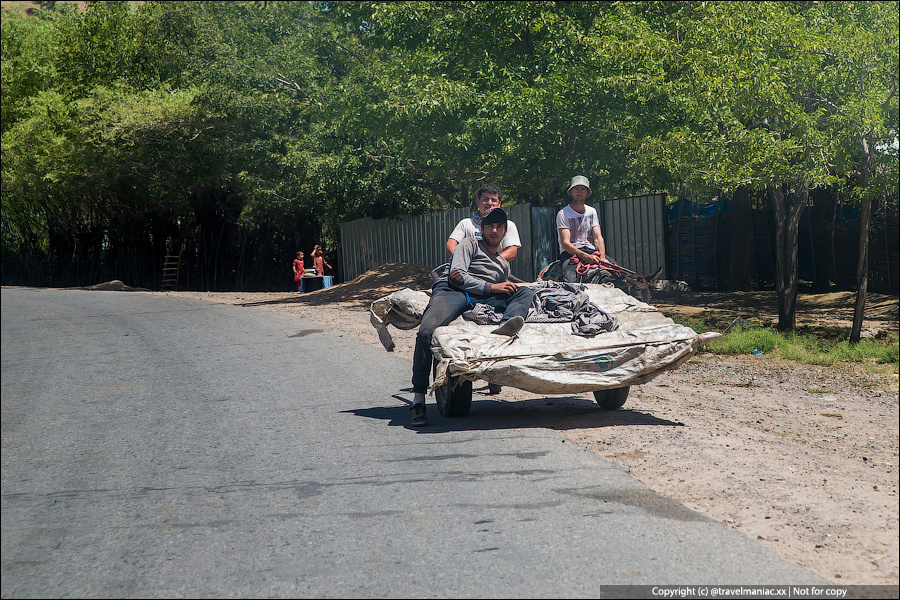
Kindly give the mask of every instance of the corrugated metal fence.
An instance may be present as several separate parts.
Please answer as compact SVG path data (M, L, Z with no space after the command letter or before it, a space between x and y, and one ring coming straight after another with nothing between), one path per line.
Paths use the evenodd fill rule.
M668 219L666 208L666 195L656 194L603 201L601 214L602 228L607 254L619 264L640 274L648 274L663 266L659 279L668 279L667 243Z
M365 218L341 224L342 271L344 279L348 281L382 264L400 262L432 268L447 261L446 241L457 223L472 214L467 207L425 215L376 220ZM666 198L663 194L611 200L594 204L600 214L607 253L622 265L639 273L648 273L663 265L664 278L667 222L665 212ZM524 204L504 207L519 232L522 246L511 266L513 275L532 282L540 270L555 260L558 254L558 245L555 218L560 207L535 207Z

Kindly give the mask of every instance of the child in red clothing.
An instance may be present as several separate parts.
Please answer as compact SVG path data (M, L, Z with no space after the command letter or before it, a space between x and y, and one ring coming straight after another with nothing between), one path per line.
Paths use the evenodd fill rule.
M305 274L304 257L304 253L301 251L297 251L295 260L293 262L294 279L296 286L296 290L298 293L304 291L302 278Z
M316 245L312 253L316 275L321 276L325 276L325 267L332 269L334 268L324 260L322 249L320 245Z

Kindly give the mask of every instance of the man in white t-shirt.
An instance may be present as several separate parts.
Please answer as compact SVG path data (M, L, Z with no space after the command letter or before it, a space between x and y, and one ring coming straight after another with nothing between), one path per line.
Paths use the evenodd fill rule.
M450 235L446 244L447 253L452 257L457 245L467 238L482 239L482 218L488 214L492 209L500 207L502 200L502 189L494 183L486 183L479 188L475 195L475 211L472 217L461 220ZM500 244L500 255L510 264L516 256L521 243L517 228L513 221L507 219L507 231ZM498 394L502 388L497 384L489 384L489 393ZM454 279L455 284L461 284L460 280Z
M472 217L461 220L450 235L446 245L448 255L452 257L456 246L466 238L471 237L482 240L481 220L490 210L501 206L502 191L498 186L492 183L488 183L481 186L476 193L475 204L476 210ZM517 229L513 221L507 221L507 232L500 245L500 255L508 262L512 262L516 255L521 243Z
M564 277L567 282L576 283L578 276L576 270L579 262L595 266L606 261L606 249L600 226L598 214L594 208L584 203L592 194L588 178L583 176L576 176L572 178L568 193L572 199L571 203L558 212L556 221L560 254L558 258L562 263ZM577 257L577 262L571 262L572 257Z

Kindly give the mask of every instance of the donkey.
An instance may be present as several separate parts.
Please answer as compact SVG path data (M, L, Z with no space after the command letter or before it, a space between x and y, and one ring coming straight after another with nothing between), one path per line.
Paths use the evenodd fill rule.
M662 270L660 266L656 271L649 275L639 275L633 272L627 272L619 277L619 281L613 281L614 285L620 289L648 304L651 298L650 290L650 286L654 280L658 277Z
M592 265L586 269L582 269L579 273L578 282L596 284L611 283L619 289L646 303L651 299L650 289L651 283L662 273L662 266L649 275L640 275L635 272L610 262L603 265ZM555 261L546 267L538 276L538 281L563 281L562 261Z

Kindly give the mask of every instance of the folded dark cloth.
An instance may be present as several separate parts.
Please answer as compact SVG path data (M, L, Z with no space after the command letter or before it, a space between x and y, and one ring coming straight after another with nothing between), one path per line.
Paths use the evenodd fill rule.
M545 323L572 322L572 334L589 337L618 329L619 323L617 319L590 301L584 285L564 282L544 281L534 284L535 293L526 319L526 323ZM465 319L481 324L498 324L503 316L492 307L478 303L470 310L462 314Z

